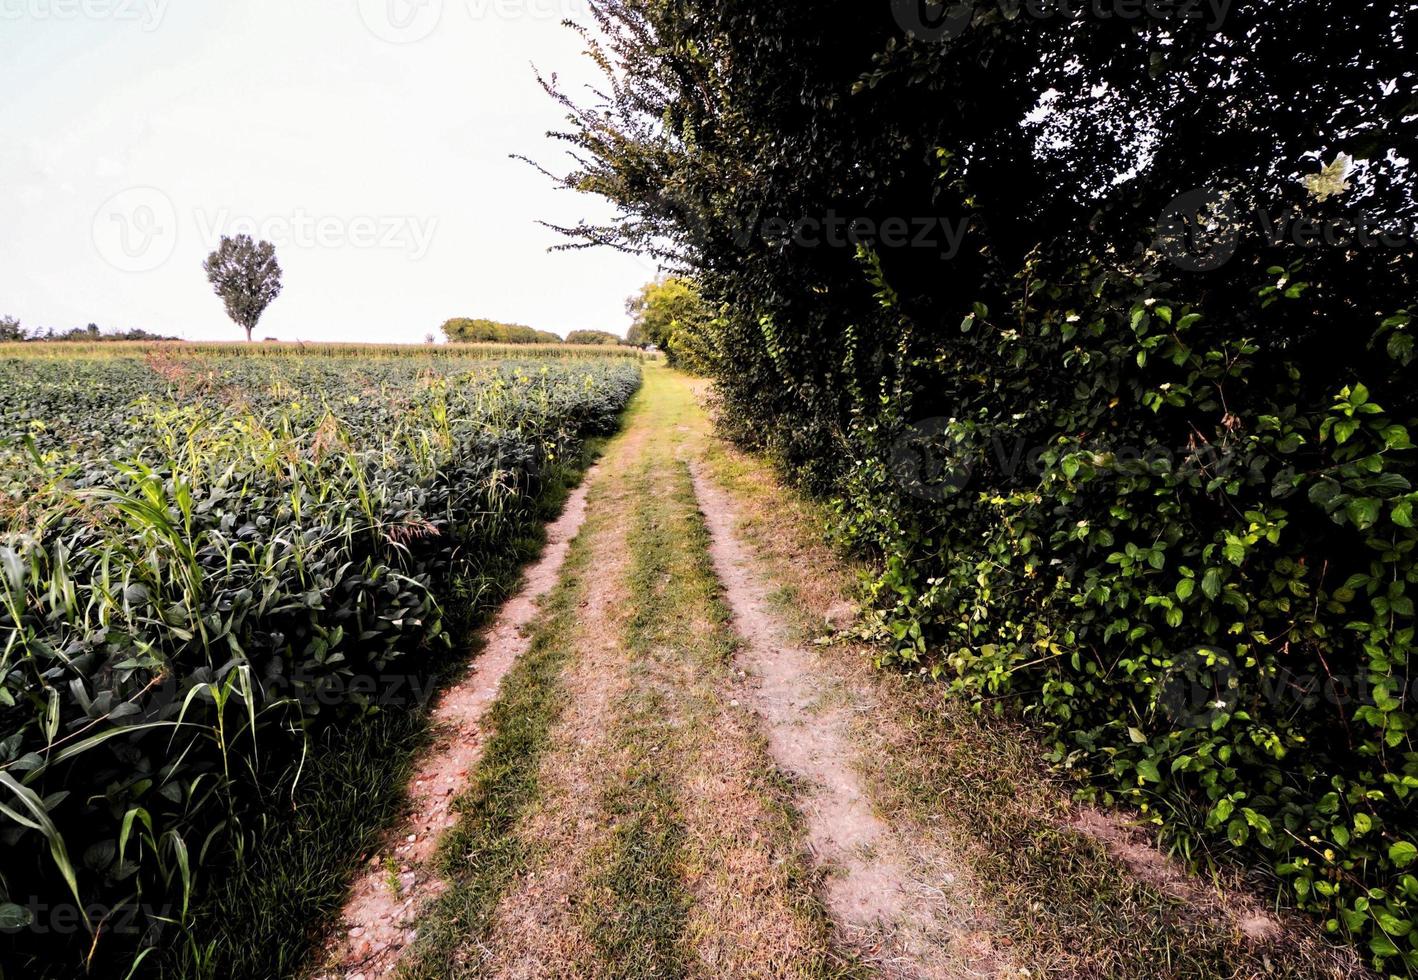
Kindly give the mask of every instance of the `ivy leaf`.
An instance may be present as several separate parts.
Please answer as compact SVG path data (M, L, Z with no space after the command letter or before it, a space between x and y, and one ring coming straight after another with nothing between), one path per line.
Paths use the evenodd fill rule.
M1418 857L1418 847L1408 841L1400 841L1390 847L1388 853L1389 858L1397 868L1405 868L1412 864Z

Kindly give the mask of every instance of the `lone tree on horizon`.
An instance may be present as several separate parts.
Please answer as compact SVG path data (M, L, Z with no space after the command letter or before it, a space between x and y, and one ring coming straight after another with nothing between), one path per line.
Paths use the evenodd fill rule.
M254 330L269 304L278 297L282 289L282 271L276 259L274 246L265 240L256 244L250 236L242 234L234 238L223 236L220 245L206 260L204 268L216 293L223 301L229 317L245 330L247 342L252 342Z

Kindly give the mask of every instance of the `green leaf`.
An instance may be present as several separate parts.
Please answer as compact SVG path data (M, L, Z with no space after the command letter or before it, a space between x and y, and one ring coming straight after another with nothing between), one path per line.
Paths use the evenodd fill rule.
M1412 336L1405 332L1395 332L1389 338L1387 345L1387 352L1389 357L1405 365L1409 364L1412 360L1414 343Z
M1384 958L1392 957L1398 954L1398 949L1388 938L1381 934L1371 937L1368 943L1370 950L1377 956Z
M0 904L0 931L17 931L29 927L33 922L33 913L28 909L12 903Z
M1408 841L1401 841L1394 844L1389 848L1388 855L1395 867L1405 868L1412 864L1418 857L1418 847Z
M1352 499L1346 506L1346 512L1352 522L1361 530L1368 529L1376 523L1382 508L1382 502L1379 498L1366 497Z
M1202 581L1202 590L1207 599L1215 600L1222 590L1222 573L1220 569L1214 567L1207 570Z
M1396 502L1391 510L1390 518L1395 525L1405 528L1413 528L1413 501L1405 499Z
M90 922L87 913L83 911L83 899L79 892L75 870L69 857L64 839L48 814L43 802L34 791L22 785L6 772L0 772L0 785L11 791L25 810L26 816L0 803L0 811L21 825L40 831L48 841L52 858L79 906L86 922Z

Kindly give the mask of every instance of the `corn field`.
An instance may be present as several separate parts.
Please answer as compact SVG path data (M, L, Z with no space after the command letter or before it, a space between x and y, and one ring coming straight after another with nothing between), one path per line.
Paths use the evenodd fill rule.
M323 731L422 706L418 698L477 612L504 597L509 568L525 552L558 481L580 464L586 439L610 433L641 378L637 359L496 348L257 347L144 345L31 345L37 353L0 348L0 837L0 938L9 964L120 963L143 976L175 941L200 962L204 941L189 926L215 869L237 865L260 847L268 818L291 803ZM71 908L71 928L30 928L57 908Z

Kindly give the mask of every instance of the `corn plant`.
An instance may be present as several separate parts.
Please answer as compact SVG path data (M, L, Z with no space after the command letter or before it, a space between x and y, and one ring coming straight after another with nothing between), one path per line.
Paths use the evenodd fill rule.
M348 351L217 347L155 357L147 347L0 360L0 688L0 958L34 975L150 971L157 946L181 948L194 965L212 957L212 940L192 930L193 910L220 869L247 860L294 794L317 733L386 711L419 708L381 694L394 680L433 676L452 642L445 620L493 597L486 585L536 520L538 501L553 469L589 436L608 433L639 382L639 362L627 357L498 360L483 350L355 357ZM70 944L35 920L64 905L79 908L82 943Z

